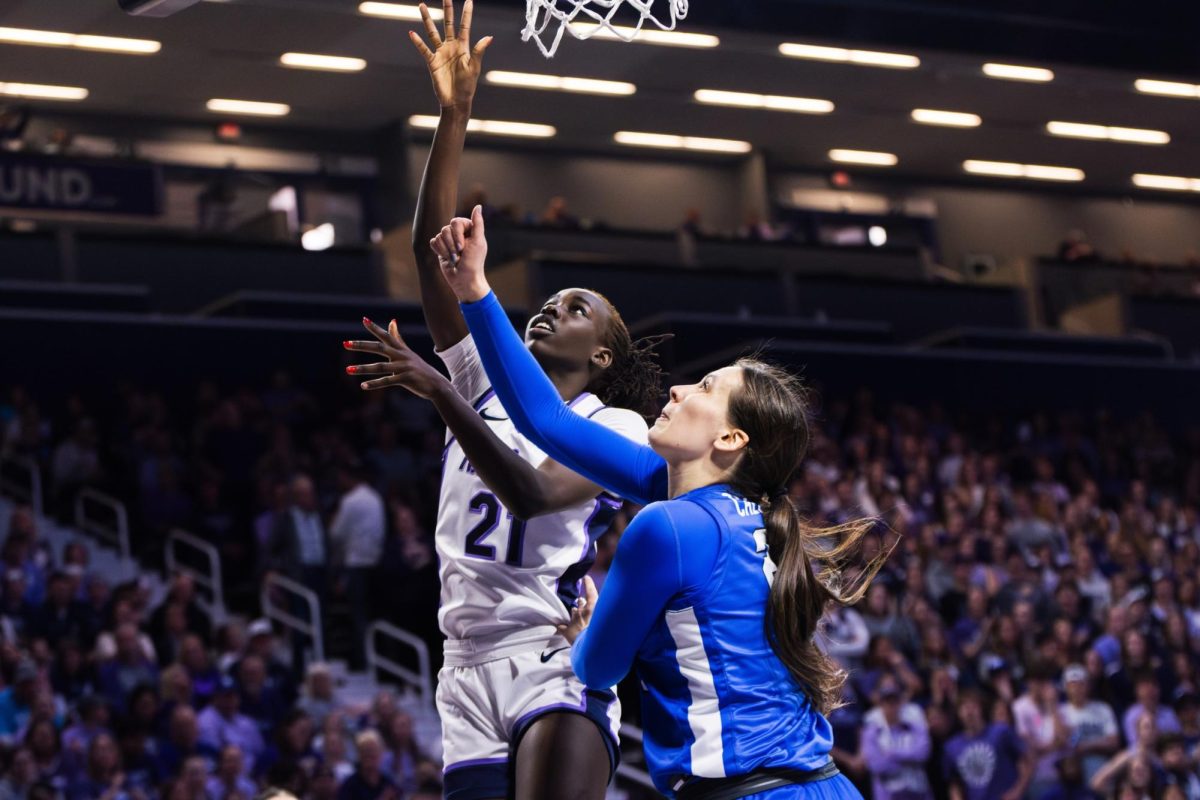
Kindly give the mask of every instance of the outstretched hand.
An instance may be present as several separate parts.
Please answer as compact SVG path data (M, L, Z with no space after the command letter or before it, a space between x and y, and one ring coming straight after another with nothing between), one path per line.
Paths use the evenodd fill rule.
M469 108L473 100L482 66L482 56L494 38L487 36L479 40L472 49L469 38L473 12L473 0L466 0L460 25L456 32L453 0L444 0L444 36L440 34L425 4L419 6L429 41L428 45L416 31L409 31L410 39L426 61L432 81L435 94L442 108Z
M478 205L472 210L471 219L456 218L430 241L430 246L439 259L439 265L446 281L460 302L476 302L491 292L484 273L488 246L486 239L482 207Z
M342 343L346 350L379 354L384 360L378 362L347 367L346 372L351 375L384 375L385 377L364 381L359 386L364 390L381 389L396 386L402 386L421 398L429 399L449 382L445 377L411 350L400 335L396 321L392 320L386 331L364 316L363 325L378 341L346 341Z
M557 626L557 632L573 644L590 623L595 607L598 596L598 592L591 577L585 576L583 580L584 588L584 595L579 598L571 613L571 620L569 624Z

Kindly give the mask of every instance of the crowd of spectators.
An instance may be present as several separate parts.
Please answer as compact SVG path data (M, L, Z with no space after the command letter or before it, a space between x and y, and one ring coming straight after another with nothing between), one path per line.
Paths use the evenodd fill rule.
M1196 763L1200 732L1200 433L1163 430L1150 415L1120 420L1100 412L987 416L877 402L866 392L851 398L826 398L807 460L790 491L816 527L868 515L880 520L863 556L892 553L861 605L829 615L822 642L849 672L844 705L832 715L838 764L876 800L1200 797ZM345 707L328 669L318 663L305 672L264 621L213 628L195 603L195 586L180 576L157 604L138 583L113 586L89 568L85 547L48 553L27 510L17 509L2 546L0 735L5 746L0 797L250 797L258 785L282 785L303 798L353 798L438 796L436 743L414 741L411 722L387 693L369 707ZM427 405L402 393L347 393L322 404L281 373L260 390L223 391L210 381L181 403L129 384L118 388L116 405L80 395L66 397L60 409L17 388L0 400L4 452L30 456L43 465L55 513L81 485L98 485L125 499L136 513L140 553L151 557L166 532L178 525L211 542L225 555L236 610L253 617L257 584L273 570L299 578L360 626L371 609L428 638L436 657L437 578L431 542L443 436ZM601 585L624 524L618 523L601 541L595 577ZM340 654L356 660L361 642L355 630Z

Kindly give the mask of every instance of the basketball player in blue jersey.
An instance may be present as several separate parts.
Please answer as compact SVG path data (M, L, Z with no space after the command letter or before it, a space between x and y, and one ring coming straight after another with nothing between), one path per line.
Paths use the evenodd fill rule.
M414 227L414 245L425 320L450 380L405 349L394 324L387 330L363 320L374 341L346 342L348 349L381 355L381 363L347 368L351 374L389 374L363 383L364 390L402 384L433 402L448 427L435 540L441 581L440 627L448 639L436 697L443 730L446 797L455 800L602 798L616 763L620 710L610 686L587 689L571 669L568 643L556 629L567 622L595 553L595 541L611 522L621 503L592 482L554 462L516 430L489 384L455 297L443 280L428 241L454 213L464 139L488 37L470 47L471 1L464 4L462 24L456 31L453 4L445 0L445 31L439 32L422 5L428 44L414 32L411 37L427 64L442 112L422 183ZM650 355L631 340L623 321L607 301L593 292L571 288L551 297L527 326L529 349L552 380L557 394L576 412L631 442L646 442L646 421L659 402L660 372Z
M757 360L745 359L711 373L694 386L676 386L649 434L649 446L639 445L569 411L513 330L484 276L486 245L480 208L470 220L456 219L432 242L447 280L460 302L493 386L519 429L555 458L617 494L648 505L625 531L598 603L590 585L588 601L562 630L573 641L572 664L588 686L610 686L634 667L643 686L646 759L658 789L683 800L752 797L817 800L860 796L831 762L832 732L825 714L838 704L845 673L817 647L813 635L827 603L856 603L883 559L866 566L855 586L843 586L841 570L872 523L865 520L822 531L806 528L785 489L804 454L809 436L804 392L795 377Z

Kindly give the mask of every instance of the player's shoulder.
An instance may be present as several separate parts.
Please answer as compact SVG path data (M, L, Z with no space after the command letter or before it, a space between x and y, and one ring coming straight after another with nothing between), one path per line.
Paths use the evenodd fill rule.
M664 542L668 539L679 547L686 548L688 540L711 538L716 522L706 510L697 504L683 499L654 502L643 508L634 519L630 527L635 533L654 538L662 537Z
M584 416L639 443L644 444L648 441L648 426L644 418L637 412L627 409L605 405L597 399L593 408L584 412Z

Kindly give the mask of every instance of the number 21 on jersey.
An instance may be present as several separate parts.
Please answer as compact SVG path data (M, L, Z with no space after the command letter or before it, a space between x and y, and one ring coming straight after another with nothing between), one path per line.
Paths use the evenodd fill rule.
M756 545L756 553L764 555L763 571L769 586L772 584L777 568L770 555L767 540L767 533L765 528L759 528L754 533L754 537Z

